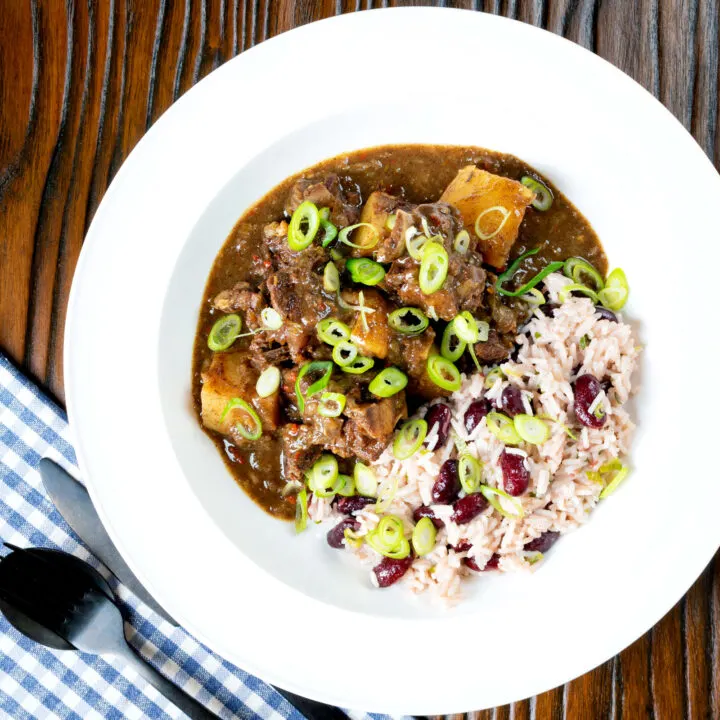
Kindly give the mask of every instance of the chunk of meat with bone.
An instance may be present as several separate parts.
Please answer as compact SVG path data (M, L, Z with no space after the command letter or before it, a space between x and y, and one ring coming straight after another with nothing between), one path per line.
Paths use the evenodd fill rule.
M337 174L330 174L321 182L304 178L297 181L291 189L284 209L290 216L301 203L307 201L312 202L319 208L326 207L330 208L330 221L339 227L345 227L358 222L360 197L359 193L355 187L348 182L344 187Z
M226 313L234 313L243 310L245 325L251 330L261 327L261 312L267 306L263 293L251 291L249 283L242 281L237 283L233 288L222 291L216 295L212 302L215 308Z
M472 164L461 169L442 195L440 200L450 203L458 209L471 236L477 239L477 246L482 253L485 262L497 268L503 268L506 264L511 249L516 240L527 207L536 197L531 190L517 181L481 170ZM476 231L476 222L480 231L480 236Z
M487 364L492 364L506 360L514 348L514 344L511 338L507 336L501 336L494 328L490 330L487 341L477 343L474 347L477 358Z
M398 421L407 417L407 408L405 392L401 391L390 397L372 401L363 401L359 385L354 390L347 398L344 414L353 421L355 426L360 433L376 440L388 441L393 432Z
M409 380L407 390L411 396L418 396L424 399L431 399L442 396L449 396L451 393L437 385L431 380L427 372L427 360L430 355L438 352L434 343L436 335L432 327L428 327L422 334L412 337L395 334L391 341L388 358L388 362L400 368L406 372Z
M291 272L306 274L319 269L327 262L327 254L319 244L313 244L301 251L294 251L289 247L287 238L288 232L288 225L285 221L268 223L263 229L263 235L266 243L272 254L272 259L275 267Z
M236 429L238 421L242 423L244 410L231 410L223 419L223 414L229 402L234 399L239 398L250 404L255 410L260 418L264 431L275 431L280 421L280 398L277 392L266 398L259 398L255 388L259 373L252 363L250 354L246 351L214 354L208 368L202 373L201 402L201 413L203 424L210 429L232 438L238 446L248 442Z

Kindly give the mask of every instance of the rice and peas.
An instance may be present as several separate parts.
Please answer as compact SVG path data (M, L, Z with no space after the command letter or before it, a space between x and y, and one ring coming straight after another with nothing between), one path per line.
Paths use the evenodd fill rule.
M313 495L308 506L309 519L339 529L343 535L342 546L370 568L370 581L384 586L381 565L401 576L398 581L415 593L428 591L433 598L448 605L460 601L462 581L491 570L503 572L536 570L546 552L559 536L582 525L597 502L610 494L628 473L627 463L634 427L625 405L631 393L631 378L640 352L630 326L617 314L599 312L590 299L564 292L571 280L555 272L543 280L551 304L537 309L516 339L519 347L515 359L462 378L462 387L447 400L434 401L419 409L414 418L424 418L438 401L450 408L450 436L438 448L438 422L431 427L421 447L406 459L398 460L391 444L371 468L377 480L377 502L369 504L346 517L330 500ZM468 522L458 521L457 504L468 494L462 489L454 503L437 502L433 489L447 460L471 457L464 465L479 468L479 490L484 498L481 512ZM522 399L523 417L532 416L548 428L539 445L524 441L497 423L497 411L508 388ZM416 539L421 514L432 516L423 525L422 550L397 561L378 551L378 533ZM589 374L603 384L588 411L603 420L596 428L581 424L576 417L575 380ZM508 494L507 459L527 475L527 489L518 495ZM476 422L465 422L469 407L479 400L486 401L492 413Z

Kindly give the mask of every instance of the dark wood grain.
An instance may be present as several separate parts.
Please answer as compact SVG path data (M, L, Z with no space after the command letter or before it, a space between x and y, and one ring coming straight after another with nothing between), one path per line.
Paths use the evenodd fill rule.
M226 60L271 36L330 15L390 5L433 4L398 0L254 0L0 0L0 347L62 402L63 398L62 337L70 283L87 227L110 181L135 144L173 101ZM569 38L614 63L656 95L692 133L716 166L720 160L720 142L717 131L720 22L720 0L448 0L438 4L500 14L539 26ZM716 719L720 718L720 558L715 559L682 601L653 630L614 659L568 685L511 706L468 714L474 720ZM540 655L526 662L543 662Z

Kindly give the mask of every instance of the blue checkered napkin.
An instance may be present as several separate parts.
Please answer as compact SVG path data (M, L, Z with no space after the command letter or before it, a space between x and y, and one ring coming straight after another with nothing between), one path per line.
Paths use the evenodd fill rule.
M125 629L131 645L158 669L222 718L254 718L302 720L303 716L274 689L212 653L182 629L174 627L141 603L92 557L47 498L35 466L42 457L50 457L77 476L76 460L65 415L0 354L0 541L23 547L36 546L62 549L90 562L104 574L124 606L130 620ZM0 614L0 716L20 720L61 718L71 720L138 718L179 718L182 714L132 671L91 655L46 649L21 636ZM383 717L351 713L355 719Z

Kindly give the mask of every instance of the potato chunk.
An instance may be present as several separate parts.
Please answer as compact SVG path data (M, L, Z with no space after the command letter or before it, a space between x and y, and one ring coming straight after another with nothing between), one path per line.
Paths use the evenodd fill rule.
M351 248L353 257L371 256L378 245L391 233L386 224L387 220L399 203L399 198L390 195L376 190L369 195L362 210L359 222L371 224L375 229L377 236L370 227L361 227L356 230L352 238L353 242L362 248ZM379 238L378 242L374 243L375 237Z
M255 387L259 373L251 364L247 352L215 353L209 366L203 373L203 382L201 390L201 416L205 427L231 437L236 441L241 438L232 432L234 418L231 412L222 422L220 419L228 402L235 398L241 398L253 406L261 419L264 432L276 429L280 418L280 401L278 391L267 398L260 398L257 394Z
M519 182L484 171L470 164L461 169L439 199L454 206L460 211L465 225L472 237L477 237L478 248L482 253L485 262L497 268L503 268L506 264L512 246L516 241L520 225L527 207L534 198L534 193ZM480 229L483 234L491 236L486 238L477 236L475 231L476 219L485 212L480 221ZM503 208L497 210L491 208Z
M351 329L351 341L356 344L361 355L385 359L388 354L390 339L390 330L387 319L392 307L378 291L369 289L363 291L364 305L375 310L371 313L365 313L367 326L363 323L362 313L358 312L354 323ZM344 291L343 298L354 305L359 305L359 293Z

